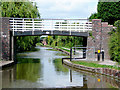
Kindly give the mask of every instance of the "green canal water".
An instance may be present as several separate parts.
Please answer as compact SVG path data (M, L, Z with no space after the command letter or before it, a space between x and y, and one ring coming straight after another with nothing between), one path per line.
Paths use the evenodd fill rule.
M120 83L117 79L113 79L110 77L99 75L92 73L85 72L80 70L76 70L71 68L64 65L62 65L62 58L69 57L63 53L63 52L52 50L50 49L52 48L45 47L41 47L37 46L36 48L41 49L39 50L34 52L30 52L20 53L19 56L21 56L17 58L18 63L16 65L6 68L5 68L0 72L2 75L2 88L76 88L74 87L79 88L120 88Z

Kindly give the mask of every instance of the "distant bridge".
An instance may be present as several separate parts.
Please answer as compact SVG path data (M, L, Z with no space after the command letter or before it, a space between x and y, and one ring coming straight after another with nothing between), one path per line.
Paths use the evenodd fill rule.
M75 36L86 36L84 37L88 36L88 32L91 31L92 31L92 22L89 22L89 19L44 19L28 18L10 18L10 29L13 33L13 36L17 36L32 35L60 35Z

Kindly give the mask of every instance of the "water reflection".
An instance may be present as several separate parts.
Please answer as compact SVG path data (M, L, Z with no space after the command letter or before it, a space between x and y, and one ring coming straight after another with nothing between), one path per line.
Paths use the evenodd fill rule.
M12 87L16 85L17 86L19 86L15 84L17 84L17 81L21 81L24 80L23 84L24 83L27 82L25 83L35 82L40 78L42 77L42 66L40 60L41 59L33 59L29 58L31 59L27 58L21 58L17 60L20 62L13 67L7 68L3 70L2 75L2 83L3 81L2 85L3 89L5 87Z
M62 73L67 74L69 72L68 68L63 67L61 59L55 59L54 58L53 63L55 67L55 69L58 74L62 72Z
M16 80L16 72L15 67L10 67L8 68L3 70L5 71L2 71L2 88L7 88L12 84L10 83Z
M31 58L17 58L17 63L40 63L40 59L39 59L33 58L35 59Z
M112 79L109 77L97 75L93 73L90 73L83 71L78 70L65 66L62 65L62 59L59 59L61 56L57 56L57 55L55 54L60 52L56 51L45 50L50 48L42 47L36 47L41 49L39 50L41 51L26 53L30 56L27 56L23 58L19 58L18 61L19 63L12 67L6 68L1 72L2 74L2 82L3 80L2 87L5 88L58 88L74 87L83 88L108 88L113 87L117 88L120 87L120 82L114 79ZM63 57L65 57L66 56L62 56ZM37 58L39 59L36 59Z
M72 71L73 70L78 72L82 74L83 76L83 82L84 80L83 84L84 84L82 88L120 88L120 81L117 79L112 78L104 75L101 75L97 74L84 71L72 68L65 65L64 66L71 69L70 72L70 81L74 80L73 76L71 75L73 74Z
M42 77L41 72L41 67L40 63L23 63L25 64L21 63L23 64L17 64L17 65L16 69L17 67L16 74L17 74L16 77L17 80L27 80L32 82L36 82L38 78Z

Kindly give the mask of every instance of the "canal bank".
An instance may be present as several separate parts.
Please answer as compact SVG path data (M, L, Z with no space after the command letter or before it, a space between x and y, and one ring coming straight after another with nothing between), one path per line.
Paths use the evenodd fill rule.
M95 68L82 65L72 63L72 62L66 59L64 60L63 58L63 62L62 60L63 64L64 64L73 68L74 68L86 71L99 74L105 75L115 78L120 79L120 70L111 69L107 68Z

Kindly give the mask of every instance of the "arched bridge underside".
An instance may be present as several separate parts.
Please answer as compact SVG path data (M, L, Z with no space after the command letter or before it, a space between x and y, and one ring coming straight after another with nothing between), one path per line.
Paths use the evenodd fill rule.
M34 18L36 19L30 18L10 18L10 31L12 31L12 35L15 36L19 36L34 35L60 35L75 36L81 36L88 37L88 32L91 31L92 31L92 22L88 22L90 21L87 19L38 19Z
M32 36L39 35L37 36L46 35L53 35L78 36L84 37L84 47L94 47L96 52L99 48L99 50L104 49L105 53L105 58L109 59L109 55L108 46L109 35L108 32L110 32L113 27L113 26L107 24L109 23L105 22L101 22L101 20L99 19L94 19L89 21L88 19L45 19L27 18L9 18L3 17L1 18L0 19L1 28L0 35L0 59L9 60L14 60L14 56L15 50L14 48L15 44L16 41L14 37L19 36ZM91 36L89 36L89 33L91 33Z

